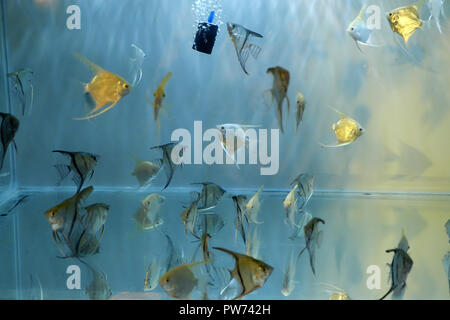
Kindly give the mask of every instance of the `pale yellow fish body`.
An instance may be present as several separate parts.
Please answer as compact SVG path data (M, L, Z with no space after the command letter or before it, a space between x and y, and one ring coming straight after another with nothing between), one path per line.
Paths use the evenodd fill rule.
M92 69L95 74L91 81L85 85L85 93L88 94L95 104L95 106L86 117L80 118L75 118L75 120L85 120L94 118L105 112L113 107L125 96L129 93L132 87L128 82L121 77L100 67L81 55L75 54L75 56Z
M333 124L332 128L335 133L337 140L338 144L332 147L337 147L347 145L353 142L363 134L364 130L360 124L355 120L349 117L336 109L332 108L335 111L340 114L340 119L337 123ZM325 147L329 147L330 146L321 145Z
M154 111L154 118L156 122L157 120L158 126L158 132L160 132L161 125L160 123L159 116L159 112L162 106L163 99L165 98L165 90L164 92L165 87L173 74L170 72L168 72L156 90L153 95L154 97L154 101L153 105Z
M257 215L260 209L261 204L260 200L260 196L264 187L265 186L261 186L259 189L246 204L246 210L249 221L255 223L262 223L262 222L257 221Z
M408 6L398 8L390 12L387 17L391 27L393 31L399 34L403 39L406 45L409 39L414 33L415 31L423 26L423 22L419 16L419 10L422 5L427 1L421 0L415 4Z
M165 198L165 197L158 194L150 194L142 201L140 207L133 217L137 224L137 230L150 230L155 228L161 225L163 221L157 214Z
M180 265L166 272L159 280L159 284L171 298L175 299L179 299L188 300L192 292L199 282L197 278L192 270L193 267L205 263L205 261L200 262Z
M329 300L351 300L351 298L344 292L337 292L339 293L334 293L330 296Z
M288 194L283 202L283 206L286 210L286 211L294 204L295 198L295 193L298 187L298 184L296 184L291 190Z
M351 119L341 119L335 124L332 127L335 132L336 136L337 139L339 144L352 142L356 140L361 134L360 132L358 123L355 120Z

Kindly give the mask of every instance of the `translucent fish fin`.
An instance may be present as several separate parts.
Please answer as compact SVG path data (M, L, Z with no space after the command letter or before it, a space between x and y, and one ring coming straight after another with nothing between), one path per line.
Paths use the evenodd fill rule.
M87 116L82 118L73 118L73 120L86 120L95 118L107 111L114 107L118 102L118 101L115 102L110 105L111 106L106 107L102 110L98 112ZM94 112L97 108L93 110Z
M349 118L349 117L340 111L333 107L329 106L328 107L332 110L333 110L340 115L340 118L343 119Z
M324 148L336 148L345 146L350 144L353 142L349 142L333 145L326 145L319 142L319 145Z
M268 89L263 91L262 96L264 100L265 104L267 108L271 108L273 104L273 98L272 89Z
M230 154L226 147L225 147L223 143L222 144L221 143L222 147L222 148L225 152L228 157L232 160L235 165L236 165L237 169L241 169L240 168L237 162L237 157L234 157L236 156Z
M132 81L132 83L131 81L133 87L137 86L140 82L142 78L143 73L142 70L142 66L146 55L143 50L138 47L134 44L130 45L135 49L135 53L133 57L129 59L130 67L130 74Z
M249 45L248 43L248 49L250 53L253 57L255 59L257 59L259 55L262 50L259 46L250 43Z
M299 259L305 250L306 248L305 246L299 253L297 257L297 263Z
M105 71L104 69L92 62L85 57L77 53L74 53L74 56L89 67L95 74Z
M318 233L317 244L318 248L320 248L323 242L323 231L321 231Z
M58 165L54 165L54 166L57 170L59 177L59 181L57 182L58 186L69 174L71 170L69 165L65 165L59 164Z

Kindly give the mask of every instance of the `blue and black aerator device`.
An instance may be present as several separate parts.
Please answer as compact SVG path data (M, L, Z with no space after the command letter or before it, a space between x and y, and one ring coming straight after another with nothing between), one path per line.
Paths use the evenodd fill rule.
M198 24L198 29L195 38L194 43L192 48L197 51L208 54L211 54L214 46L218 30L218 26L213 24L212 23L214 19L215 13L213 10L210 14L207 22L202 22Z

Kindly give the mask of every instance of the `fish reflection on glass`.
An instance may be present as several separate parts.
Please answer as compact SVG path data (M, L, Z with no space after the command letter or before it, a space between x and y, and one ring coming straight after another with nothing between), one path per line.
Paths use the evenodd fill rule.
M183 264L171 269L164 274L159 280L159 284L169 296L174 299L188 300L192 292L199 284L199 278L194 274L193 268L197 266L205 263L205 261L198 262L189 264Z
M6 113L0 113L1 120L0 131L1 139L0 162L0 171L3 167L4 161L6 154L8 148L11 142L12 142L17 153L17 146L14 140L14 138L19 128L19 120L14 116L10 114Z
M397 247L398 248L386 250L387 253L393 252L394 254L392 262L389 266L390 266L390 272L389 277L391 282L391 286L387 293L383 297L379 299L382 300L388 296L392 292L393 298L397 299L401 299L405 293L406 285L406 281L410 271L411 271L413 265L413 261L407 252L409 248L409 245L404 234L404 231L402 231L402 237Z
M306 105L306 101L304 96L302 93L298 92L296 98L297 109L296 116L296 132L298 132L298 127L302 120Z
M163 219L158 215L159 210L165 199L165 197L155 193L149 195L142 201L138 210L133 216L133 217L136 222L136 230L135 235L142 231L151 230L156 228L163 224Z
M181 253L176 249L170 236L164 233L165 238L167 239L168 245L166 250L167 254L166 258L157 257L153 258L151 262L147 268L144 281L144 291L152 291L158 286L160 277L169 270L174 268L182 263L183 257Z
M158 159L154 161L145 161L138 158L132 155L130 155L135 161L135 167L131 175L136 177L140 187L143 187L151 184L156 177L160 170L163 164L163 159Z
M333 124L332 128L335 133L337 140L337 145L326 145L319 143L322 147L340 147L348 145L353 142L363 134L364 130L358 122L339 111L333 108L330 108L337 112L340 116L340 120L335 124Z
M289 239L294 240L300 238L304 236L304 227L311 221L312 217L311 213L308 212L303 210L299 211L297 210L292 217L290 216L289 215L288 222L289 220L291 226L294 230L292 234L289 238Z
M54 166L57 170L60 177L59 184L71 173L73 182L77 185L77 192L80 191L84 183L90 174L89 180L90 178L91 180L94 173L94 169L97 164L98 158L100 156L85 152L74 152L59 150L53 150L52 152L61 154L70 160L70 164L58 164Z
M170 79L173 73L169 72L168 72L160 84L157 89L153 94L154 98L153 106L154 112L154 119L157 123L158 127L158 134L160 134L161 124L159 117L159 113L162 106L163 99L166 97L165 92L165 87Z
M421 0L412 5L401 7L393 10L388 13L387 18L391 27L392 31L400 35L403 39L406 46L409 39L415 32L415 31L423 26L423 22L419 16L419 10L427 0Z
M15 72L10 73L9 72L7 76L13 81L13 87L15 92L15 96L22 109L22 115L26 115L26 108L29 99L29 109L28 113L32 113L31 112L33 106L34 94L34 88L32 82L33 71L30 69L22 69ZM27 92L29 87L29 93Z
M325 221L322 219L314 217L308 223L304 228L304 233L306 245L299 253L297 258L298 260L306 248L307 252L308 250L311 268L314 275L315 275L315 269L314 265L315 255L316 248L319 248L321 244L323 235L323 231L318 231L319 223L325 224Z
M85 207L86 213L82 216L80 220L84 227L85 233L90 233L88 234L96 235L101 228L100 240L104 233L106 220L108 215L109 205L102 203L96 203L89 206Z
M300 197L301 197L302 201L302 205L298 207L303 210L309 201L313 193L314 183L314 176L310 174L304 173L302 173L294 179L291 183L292 186L295 182L298 187L297 192Z
M86 199L93 191L94 187L90 186L77 193L73 196L67 199L48 210L44 214L50 224L53 231L53 236L55 241L59 243L61 240L58 235L58 233L62 234L66 242L69 241L74 225L80 214L82 204Z
M11 214L14 210L22 205L26 202L30 195L26 194L20 194L18 195L13 197L9 199L1 205L0 210L0 217L5 217Z
M233 270L229 270L232 279L235 279L240 285L242 289L238 296L234 297L233 300L239 299L262 287L273 271L273 267L260 260L224 248L214 247L214 249L222 251L232 256L236 262Z
M428 0L428 3L427 3L430 13L429 21L431 21L431 19L434 19L436 23L437 28L442 35L442 29L440 23L440 17L441 15L445 17L444 6L444 0Z
M289 114L290 106L290 102L287 93L290 80L290 75L289 71L279 66L275 66L277 67L272 67L267 69L267 73L271 73L273 76L273 85L271 90L269 91L272 97L272 101L276 103L276 114L278 119L281 132L284 132L283 125L283 103L286 98L288 111Z
M231 39L236 51L239 62L244 72L248 75L245 65L248 59L249 55L252 55L256 60L261 51L260 47L250 42L252 37L263 38L263 36L257 33L247 29L239 24L231 23L227 23L227 27L228 33Z
M254 226L250 232L248 233L250 234L248 238L246 250L246 254L256 259L260 258L259 257L260 248L261 244L261 238L258 226Z
M112 292L108 284L107 279L107 275L103 272L101 273L97 272L94 268L89 266L89 268L92 272L93 278L88 286L85 291L88 296L90 300L108 300L112 296Z
M30 274L30 297L26 300L44 300L44 293L41 282L38 276L32 277L34 276Z
M246 212L248 219L248 221L253 223L260 224L264 222L257 220L257 216L258 214L262 203L260 199L262 191L264 187L265 186L261 186L258 190L250 199L246 204Z
M172 269L177 266L183 263L184 255L182 251L180 252L175 246L170 236L164 233L168 243L167 251L168 253L167 257L165 261L165 271Z
M218 185L214 183L208 182L203 182L199 183L190 183L193 185L202 185L203 187L200 194L198 204L198 211L206 211L215 208L217 204L222 198L226 192L225 190Z
M281 292L286 297L290 295L295 287L294 278L295 276L297 259L296 259L294 250L291 250L291 253L288 267L284 275L283 282L283 286Z
M244 220L248 226L248 221L247 216L245 213L245 203L247 199L247 197L243 195L239 195L237 196L233 196L232 199L235 205L236 209L236 213L237 215L235 219L235 225L236 229L235 236L235 242L237 239L237 235L238 231L240 233L243 240L244 244L246 244L246 232L244 222Z
M92 109L85 117L79 118L74 118L74 120L85 120L97 117L112 108L124 97L129 94L132 87L128 82L121 77L104 69L90 61L86 58L76 53L75 52L75 57L88 66L94 74L94 76L89 83L84 84L86 101Z
M169 185L173 177L175 169L177 165L178 164L175 164L172 158L172 153L173 149L177 146L177 144L172 142L167 144L153 147L150 149L158 149L162 151L163 157L162 162L164 170L166 174L167 179L167 183L166 184L162 190L165 190ZM180 160L180 164L181 163L181 159L177 159L176 161ZM178 157L179 155L182 159L182 156L184 156L179 154Z
M202 233L207 233L212 236L219 232L224 226L224 222L223 218L219 215L215 213L204 212L198 219L198 221L194 228L194 234L199 235L204 234Z
M196 226L199 213L198 212L198 205L200 198L200 196L195 200L182 212L181 217L185 227L185 231L184 232L186 236L188 230L194 237L199 238L199 237L195 232L195 226Z

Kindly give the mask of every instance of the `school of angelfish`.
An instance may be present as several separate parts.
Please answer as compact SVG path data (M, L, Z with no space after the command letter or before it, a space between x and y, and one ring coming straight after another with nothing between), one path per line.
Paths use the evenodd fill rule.
M241 194L233 194L226 198L227 191L214 182L191 181L200 190L192 194L192 202L179 208L179 223L183 224L185 237L198 243L197 250L189 260L173 241L171 235L163 233L165 241L161 246L165 248L166 256L152 259L142 277L143 291L151 291L160 286L171 299L189 299L197 289L203 299L208 299L210 290L218 291L220 299L240 299L262 287L274 271L269 261L258 260L260 236L258 226L264 223L258 216L263 203L263 185L251 197ZM48 235L53 237L59 259L77 259L86 265L92 273L92 281L85 290L90 299L109 299L112 295L105 273L94 268L84 259L99 253L110 206L105 203L85 204L95 188L87 185L102 161L101 156L77 150L52 150L57 159L53 166L61 179L55 183L60 184L69 176L77 188L76 193L67 199L50 207L43 214L50 226ZM308 173L300 173L291 183L292 188L279 205L281 220L292 229L292 234L286 236L293 241L303 241L303 249L286 253L290 263L284 272L281 294L289 297L295 288L294 278L300 260L309 264L312 272L316 276L315 256L320 248L327 222L322 218L312 216L308 211L308 203L314 193L314 176ZM142 77L142 71L130 82L118 75L99 66L78 53L73 53L80 63L88 67L93 75L84 85L84 96L90 112L73 120L95 119L117 105L131 93ZM386 17L393 32L403 40L405 44L424 23L419 13L422 6L427 4L431 13L429 20L434 20L439 31L443 32L440 19L443 14L443 0L421 0L413 4L391 10ZM161 193L169 186L176 171L183 168L171 157L175 142L148 147L161 156L151 160L143 160L130 153L130 161L134 161L135 167L130 174L136 178L137 187L142 188L150 186L162 171L167 179ZM390 289L381 299L391 294L400 299L405 292L408 275L414 266L413 258L408 254L409 243L403 230L398 245L385 251L392 257L389 276L391 283ZM164 195L157 193L145 195L140 203L129 204L137 209L129 216L136 222L136 230L130 233L130 240L143 232L154 232L165 223L161 208L166 200ZM281 66L273 66L266 69L267 75L273 77L273 86L265 93L274 109L280 130L284 133L286 114L283 106L286 102L288 114L290 110L289 94L290 72ZM248 74L246 63L250 55L256 60L262 49L255 43L264 36L237 23L228 22L226 27L243 73ZM224 218L214 211L217 204L227 199L234 204L235 212L227 214L233 215L235 232L229 235L230 241L239 241L245 246L245 252L235 252L226 248L210 246L210 242L224 226ZM355 119L330 106L339 118L331 127L336 137L336 144L319 144L323 147L343 147L352 143L364 135L364 129ZM8 74L22 115L31 112L34 96L32 77L36 77L32 70L23 69ZM19 130L19 120L11 114L0 113L1 120L0 131L1 137L0 170L10 144L17 150L14 138ZM367 7L363 6L359 14L345 29L361 51L361 46L379 46L371 42L371 31L365 24L364 15ZM149 107L153 107L154 121L160 133L161 129L160 113L164 110L165 90L174 74L168 73L159 75L161 82L154 90L153 99L148 99ZM235 136L237 143L227 144L225 129L246 129L252 127L244 124L221 124L216 127L222 132L221 143L227 156L234 160L237 149L246 147L246 137ZM307 105L307 97L298 91L295 96L296 106L296 131L302 122ZM330 299L345 300L351 298L345 291L330 284L324 284L330 291ZM230 270L216 262L216 255L233 257L234 267ZM442 261L447 271L450 291L450 251ZM5 212L1 212L1 216L6 216L26 198L22 196ZM136 62L145 56L141 49L133 45L137 53ZM450 219L445 226L450 239Z

